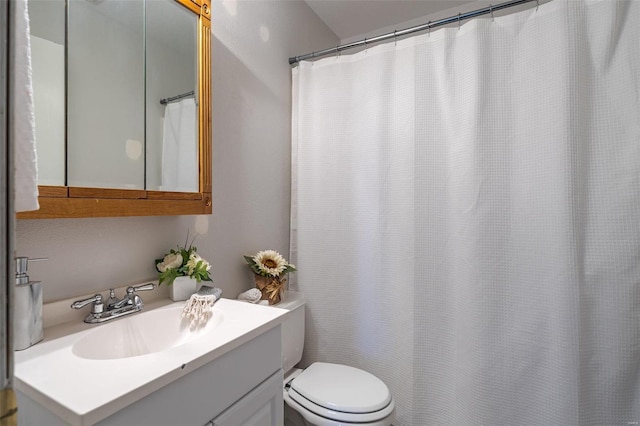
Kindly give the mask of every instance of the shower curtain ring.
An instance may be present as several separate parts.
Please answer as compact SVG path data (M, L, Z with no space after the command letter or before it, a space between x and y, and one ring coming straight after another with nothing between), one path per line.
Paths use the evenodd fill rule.
M431 21L429 21L427 25L428 27L428 35L430 38L431 30Z
M397 34L396 36L397 30L394 30L394 45L398 46L397 45Z
M490 12L492 20L493 22L494 20L494 16L492 6L492 4L490 4Z
M462 28L461 27L460 19L461 17L461 13L459 13L458 16L458 29Z
M338 57L342 56L341 55L340 45L339 43L336 47L336 52Z
M538 11L539 5L539 0L536 0L537 6L536 7L536 11Z

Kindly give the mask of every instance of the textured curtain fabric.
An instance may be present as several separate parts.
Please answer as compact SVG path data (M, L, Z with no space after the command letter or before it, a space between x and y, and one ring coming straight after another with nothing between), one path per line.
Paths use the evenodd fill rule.
M397 405L397 425L623 425L640 423L640 1L563 1L557 0L520 13L493 19L481 19L348 55L301 63L293 72L292 260L299 267L293 287L308 296L305 365L317 360L349 364L369 371L388 383Z

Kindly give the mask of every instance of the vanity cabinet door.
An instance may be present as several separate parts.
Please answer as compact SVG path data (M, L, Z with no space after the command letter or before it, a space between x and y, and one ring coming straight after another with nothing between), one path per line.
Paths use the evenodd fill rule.
M235 403L212 421L211 426L279 426L283 424L283 379L282 372L278 371L242 398Z

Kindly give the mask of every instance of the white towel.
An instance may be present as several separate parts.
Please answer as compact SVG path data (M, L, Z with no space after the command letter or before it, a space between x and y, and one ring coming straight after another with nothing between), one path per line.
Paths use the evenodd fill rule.
M196 127L196 106L194 98L188 98L177 102L166 104L163 128L162 182L161 190L170 191L199 192L198 145Z
M206 284L203 284L196 294L191 295L184 307L182 313L182 318L187 319L190 323L190 328L193 329L204 326L212 316L212 308L215 302L220 299L222 292L220 288L213 287Z
M15 0L14 5L14 25L12 49L15 53L12 57L13 93L11 100L11 118L14 152L15 181L14 185L15 201L15 212L39 210L38 197L38 183L37 160L35 137L35 123L33 97L29 20L27 2L23 0Z

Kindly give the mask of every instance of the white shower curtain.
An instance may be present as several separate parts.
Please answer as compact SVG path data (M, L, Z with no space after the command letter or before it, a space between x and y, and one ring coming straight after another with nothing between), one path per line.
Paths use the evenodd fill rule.
M555 1L501 18L477 19L457 28L448 28L348 55L301 63L293 72L292 258L298 269L294 286L309 298L304 365L317 360L350 364L373 372L389 385L397 405L397 425L624 425L640 423L640 1L565 1Z

